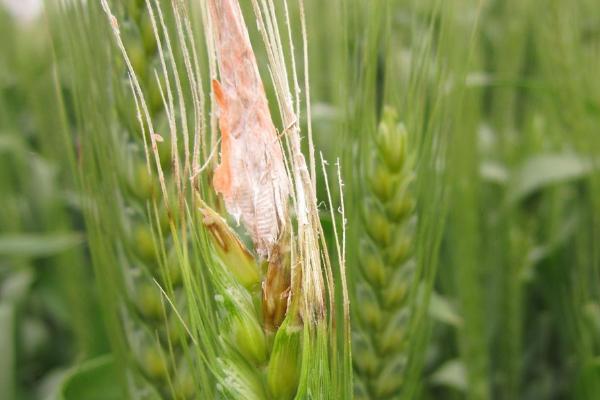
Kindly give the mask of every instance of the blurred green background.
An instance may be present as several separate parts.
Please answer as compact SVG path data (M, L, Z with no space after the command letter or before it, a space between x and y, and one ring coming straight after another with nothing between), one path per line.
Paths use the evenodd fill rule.
M313 126L317 149L331 161L341 157L349 208L349 237L359 236L359 208L364 189L355 178L362 142L375 128L384 103L392 103L415 137L414 149L436 148L430 171L417 173L418 198L428 230L418 243L420 255L432 254L427 273L433 295L422 311L427 320L415 352L422 353L422 371L410 377L417 388L415 399L600 399L600 51L600 4L595 0L470 0L431 1L306 0ZM60 44L54 39L57 26L67 23L48 0L46 12L40 2L2 0L0 8L0 399L109 399L112 382L101 303L86 242L76 156L66 148L65 127L74 125L76 111ZM96 396L79 392L78 385L104 387ZM354 280L354 248L349 247L349 281Z

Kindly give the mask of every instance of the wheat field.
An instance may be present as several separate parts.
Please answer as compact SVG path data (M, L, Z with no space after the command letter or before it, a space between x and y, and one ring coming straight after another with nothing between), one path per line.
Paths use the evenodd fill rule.
M595 400L600 397L600 3L591 0L0 0L0 399L5 400Z

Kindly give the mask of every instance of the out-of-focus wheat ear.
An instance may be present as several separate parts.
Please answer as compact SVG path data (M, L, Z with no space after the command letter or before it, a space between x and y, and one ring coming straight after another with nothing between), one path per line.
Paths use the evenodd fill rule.
M189 238L189 217L186 200L192 174L190 141L186 108L188 100L182 87L184 79L192 88L193 126L196 144L201 141L203 112L200 108L200 89L197 85L195 62L188 48L182 3L172 2L172 9L156 1L131 2L122 14L113 15L109 1L103 0L100 4L107 17L120 55L126 65L120 70L118 61L114 69L115 76L127 76L129 84L123 89L119 87L122 80L115 79L116 91L125 93L119 142L125 143L123 156L124 188L120 188L123 204L131 211L122 216L125 236L121 269L126 289L119 299L128 308L134 306L136 319L148 332L157 333L153 342L166 367L167 379L159 379L148 373L144 357L132 357L133 364L126 366L130 375L145 374L145 379L131 381L150 384L163 398L187 398L212 391L207 378L209 369L201 367L212 358L211 309L206 304L207 299L196 289L204 284L198 268L190 257L194 247ZM141 136L133 135L127 120L129 114L136 115ZM125 344L132 352L135 348L129 325L124 322ZM180 47L186 74L181 77L175 45ZM140 153L146 156L145 167L140 157ZM174 31L178 32L174 40L169 33ZM209 322L199 324L200 317ZM118 148L114 150L118 154L123 151Z
M358 268L360 272L355 278L354 363L357 379L355 396L366 399L382 399L399 394L405 377L410 343L409 333L410 311L409 294L415 287L415 267L412 259L414 228L414 197L411 186L413 175L413 156L407 146L407 133L405 127L398 120L397 112L392 107L385 107L374 137L367 143L372 156L360 161L360 178L363 183L362 202L363 206L361 224L363 233L359 235Z

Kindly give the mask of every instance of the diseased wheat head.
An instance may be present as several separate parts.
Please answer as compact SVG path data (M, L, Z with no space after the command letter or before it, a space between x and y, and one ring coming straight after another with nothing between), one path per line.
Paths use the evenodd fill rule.
M210 0L199 4L207 58L198 56L187 6L182 0L172 0L168 15L158 1L146 1L159 59L154 75L164 112L155 111L142 78L138 74L119 21L106 0L101 1L126 65L151 183L154 200L147 205L148 216L159 223L161 206L166 210L165 230L154 224L151 232L139 234L143 258L150 263L153 252L163 261L161 270L169 271L170 259L180 273L181 291L169 280L152 279L154 284L146 293L159 289L157 297L148 295L149 309L156 314L175 313L185 344L194 357L186 357L187 370L201 363L212 374L217 384L206 392L232 399L293 399L315 394L323 398L335 398L349 392L350 368L348 303L345 285L343 252L344 234L340 240L336 232L335 259L330 258L320 222L315 191L314 152L311 148L308 166L301 151L300 126L301 99L293 53L289 62L283 48L293 49L288 6L277 7L270 1L251 2L266 48L279 113L285 135L278 134L240 7L236 0ZM157 351L155 359L168 361L152 372L166 377L163 395L181 396L172 390L180 365L172 365L174 348L169 339L167 355ZM160 150L162 141L171 143L170 163L166 164ZM333 263L340 267L341 292L334 289ZM282 17L290 43L283 45L278 24ZM210 89L211 116L207 116L205 87ZM336 311L343 312L340 336L336 327ZM165 134L156 128L163 115L165 120ZM209 70L210 84L206 84L201 65Z

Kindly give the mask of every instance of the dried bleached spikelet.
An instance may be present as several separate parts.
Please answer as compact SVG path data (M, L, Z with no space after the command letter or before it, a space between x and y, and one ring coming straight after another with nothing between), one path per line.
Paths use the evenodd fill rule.
M213 89L219 109L219 121L222 139L221 146L221 161L215 171L213 182L215 190L223 196L228 212L244 225L249 233L260 256L270 258L277 243L287 226L287 206L290 189L281 147L270 113L265 93L242 14L236 0L209 0L209 6L214 28L218 62L221 82L213 81Z

